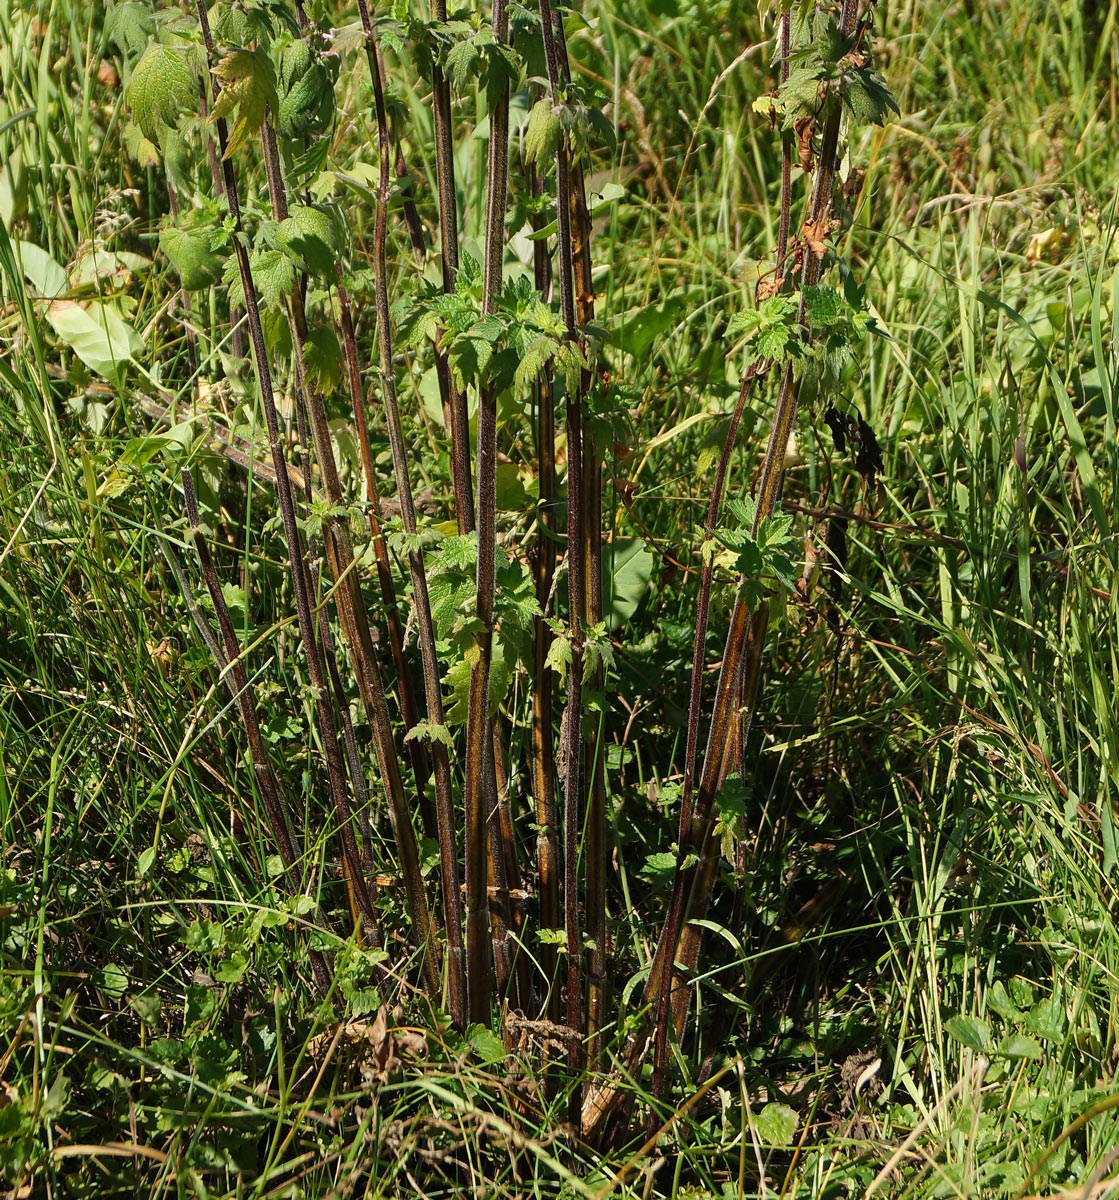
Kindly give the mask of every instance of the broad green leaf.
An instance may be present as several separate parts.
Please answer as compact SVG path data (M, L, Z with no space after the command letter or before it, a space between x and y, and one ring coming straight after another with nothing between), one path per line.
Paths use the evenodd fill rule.
M503 1062L508 1055L504 1043L490 1030L479 1024L475 1024L468 1027L466 1034L466 1039L481 1063L487 1065Z
M990 1029L987 1023L980 1018L959 1014L948 1019L945 1023L945 1029L950 1037L977 1052L984 1052L990 1044Z
M149 48L134 69L126 90L126 99L132 110L135 122L150 141L158 144L165 128L175 126L184 112L194 111L199 95L195 77L188 63L185 50L156 43Z
M278 249L253 250L250 256L250 268L255 289L262 304L270 308L281 308L295 281L295 270L293 262ZM224 262L223 277L228 289L228 298L231 305L243 306L245 302L236 255L232 255Z
M522 510L527 499L527 495L519 474L519 469L516 463L498 463L496 469L496 494L497 506L500 511L518 512Z
M278 225L276 232L276 244L302 268L330 280L334 278L336 263L341 254L343 241L340 225L331 209L314 205L293 207L289 217Z
M17 243L23 273L35 292L35 298L53 299L68 288L68 280L66 270L61 266L44 250L29 242L21 241Z
M342 377L343 361L342 351L333 328L326 324L316 323L309 330L303 349L303 366L308 382L322 393L330 393L339 383Z
M613 632L632 616L646 592L655 564L655 557L641 537L615 539L602 547L602 592L607 630Z
M142 352L143 343L133 327L123 320L110 304L94 301L85 306L66 300L57 300L48 308L47 317L57 334L94 373L104 378L119 382L130 360Z
M143 168L159 166L161 159L159 147L155 143L145 136L139 126L133 122L128 122L123 129L123 141L129 155Z
M771 1102L764 1107L756 1118L756 1126L759 1137L764 1144L771 1146L789 1146L793 1141L799 1120L797 1112L786 1104Z
M222 274L222 260L211 248L211 238L209 233L202 231L190 231L171 225L161 230L159 236L160 247L178 273L182 287L188 291L201 290L218 281Z
M1027 1015L1025 1023L1027 1028L1041 1039L1052 1042L1059 1042L1063 1036L1066 1028L1066 1016L1063 1006L1055 998L1047 998L1040 1001Z
M666 887L671 881L675 874L677 863L677 853L670 851L659 851L647 855L644 864L638 874L655 887Z
M105 33L118 47L124 54L134 54L144 48L155 30L155 23L148 5L129 0L128 2L115 4L110 8L105 21Z
M333 81L329 72L322 62L315 59L306 41L300 38L290 43L281 54L279 76L280 101L276 113L276 129L281 136L294 138L321 133L329 126L333 113Z
M549 647L544 667L554 670L560 679L561 683L566 681L567 673L572 661L572 647L569 638L563 635L554 637Z
M555 155L561 134L561 123L549 100L541 99L533 107L524 135L524 150L526 159L540 167Z
M1002 1040L997 1051L1000 1056L1012 1059L1041 1059L1043 1051L1039 1043L1033 1038L1020 1034L1012 1034Z
M1007 993L1005 985L1000 980L995 982L989 990L986 999L987 1007L998 1015L1010 1020L1017 1021L1021 1015L1018 1009Z

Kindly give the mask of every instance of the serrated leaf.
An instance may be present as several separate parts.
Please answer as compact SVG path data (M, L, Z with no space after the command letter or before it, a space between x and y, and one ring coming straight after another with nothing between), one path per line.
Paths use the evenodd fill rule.
M146 46L149 39L155 31L155 24L150 10L147 5L130 1L129 2L114 4L107 14L105 25L105 34L126 54L134 54Z
M560 635L554 637L549 647L545 662L545 667L556 672L560 679L561 684L565 682L572 660L572 646L568 636Z
M854 122L864 124L883 125L891 112L898 114L898 105L883 77L873 69L863 68L847 78L843 94L843 103Z
M323 62L315 57L306 41L301 38L293 41L284 49L280 57L279 86L281 97L276 113L276 129L281 136L291 138L323 133L329 125L333 115L334 105L333 81L329 71Z
M820 328L836 323L847 307L844 301L834 289L826 285L805 288L806 311L811 327Z
M472 667L477 658L477 649L472 645L460 660L452 665L444 675L444 684L451 689L451 698L445 709L445 719L448 724L463 724L467 721L470 678ZM507 663L500 654L495 654L491 667L489 692L491 709L496 710L505 698L511 678Z
M976 1052L983 1052L990 1045L990 1029L987 1023L981 1018L959 1014L948 1019L945 1023L945 1029L950 1037Z
M1002 1040L999 1045L997 1053L1002 1057L1018 1060L1025 1059L1037 1060L1041 1058L1043 1053L1042 1048L1035 1039L1021 1034L1012 1034Z
M466 1039L481 1064L488 1065L503 1062L508 1055L504 1043L490 1030L479 1024L469 1025L466 1034Z
M417 740L427 743L438 742L451 747L453 746L453 737L446 725L420 721L415 724L405 735L404 741Z
M471 577L459 574L444 573L432 577L428 586L430 609L438 636L445 638L451 633L458 618L467 608L475 594L475 583Z
M656 887L666 887L673 879L677 865L677 853L669 851L662 851L649 854L639 872L640 876Z
M204 289L222 277L222 260L211 248L211 234L207 231L190 231L171 225L161 230L159 236L160 247L179 275L182 288L188 291Z
M1042 1000L1030 1011L1025 1020L1026 1027L1041 1039L1052 1042L1059 1042L1065 1033L1066 1025L1066 1015L1063 1007L1055 998L1047 998Z
M227 582L221 585L221 590L226 604L232 613L242 617L248 612L247 597L243 587Z
M228 120L236 114L224 157L228 158L247 143L261 128L269 108L278 108L277 84L274 66L266 50L260 49L252 51L238 48L227 54L214 66L213 71L222 81L223 86L211 110L211 120Z
M276 231L276 244L303 269L332 281L335 277L335 265L341 254L343 241L340 225L331 209L316 205L302 205L293 208L289 217L278 225Z
M543 370L554 353L558 344L556 339L546 336L541 336L533 340L522 353L514 375L514 387L521 392L527 391Z
M265 249L261 251L254 251L250 256L250 264L254 283L260 299L267 307L280 307L291 290L295 279L294 265L291 260L278 250Z
M175 126L184 112L193 110L198 101L198 91L195 77L188 63L185 50L156 43L148 49L134 68L126 90L126 99L132 110L135 122L148 140L158 144L165 128Z
M480 56L477 49L472 41L462 41L453 46L445 58L444 63L445 72L456 91L461 91L469 79Z
M771 1146L787 1146L792 1144L799 1120L798 1114L788 1105L772 1101L764 1107L756 1118L756 1126L759 1138L765 1144Z
M337 387L342 378L343 360L341 348L333 328L326 324L316 323L309 330L303 348L303 369L308 383L324 394L329 394Z
M790 332L786 327L779 326L761 331L756 338L755 345L757 356L763 359L774 361L781 361L786 355L786 350L790 341Z

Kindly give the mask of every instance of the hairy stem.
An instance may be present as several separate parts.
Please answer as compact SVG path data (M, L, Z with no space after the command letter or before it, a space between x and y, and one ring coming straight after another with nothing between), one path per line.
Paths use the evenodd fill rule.
M447 295L454 291L459 264L458 241L458 220L450 86L438 62L432 67L432 98L435 144L435 160L443 290ZM451 419L448 431L451 441L452 472L456 517L461 534L474 529L474 506L471 476L469 423L466 393L454 383L441 345L436 345L436 367L441 394ZM432 13L436 21L445 22L447 18L446 0L435 0Z
M300 632L307 655L318 721L337 815L347 877L361 916L371 928L375 926L375 913L365 881L351 821L345 775L333 706L311 608L309 572L297 522L295 504L286 467L281 432L261 323L259 306L247 250L234 167L228 153L228 134L225 120L216 121L225 195L234 226L234 246L242 285L256 371L276 478L277 495L287 543ZM210 67L214 66L214 48L204 0L197 0L196 5ZM215 100L221 91L216 75L212 76Z
M578 900L578 861L580 826L580 790L583 760L582 707L584 643L587 609L583 467L582 397L579 389L569 389L566 403L569 636L571 647L567 701L562 720L560 756L564 791L564 903L568 966L567 993L567 1023L573 1029L581 1028L582 995L581 939ZM557 200L557 246L561 317L569 340L578 340L574 292L574 252L572 230L572 187L568 147L562 138L556 150ZM556 42L555 25L549 0L541 0L541 24L552 104L558 103L561 84L559 51ZM569 1069L574 1072L579 1068L579 1045L572 1040L568 1052ZM579 1088L572 1095L572 1112L578 1109Z
M404 533L414 540L418 530L392 360L392 336L387 277L387 220L392 180L392 163L381 67L373 24L365 0L358 0L373 87L380 167L374 237L375 298L382 397L397 483ZM437 735L430 746L436 794L436 818L447 947L447 981L448 1009L455 1025L465 1027L466 978L463 959L462 912L459 891L454 808L449 756L446 744ZM445 723L435 635L422 552L414 545L407 556L413 588L413 606L422 661L426 704L429 724L441 729Z

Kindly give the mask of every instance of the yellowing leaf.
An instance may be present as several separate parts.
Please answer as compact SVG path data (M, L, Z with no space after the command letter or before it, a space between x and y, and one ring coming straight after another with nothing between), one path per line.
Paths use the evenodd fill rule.
M215 121L236 116L225 153L226 158L245 145L260 129L270 106L274 111L278 106L276 75L271 59L266 51L237 49L227 54L212 70L224 84L211 112L211 119Z

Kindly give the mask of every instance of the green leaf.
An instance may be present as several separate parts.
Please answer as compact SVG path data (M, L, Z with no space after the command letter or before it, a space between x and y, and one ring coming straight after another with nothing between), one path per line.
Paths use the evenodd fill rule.
M309 384L327 395L337 387L342 378L343 358L337 336L331 326L316 322L309 330L303 349L303 368Z
M846 78L843 94L843 102L853 121L862 124L884 125L891 112L895 114L899 113L898 104L882 76L876 71L868 67L856 71Z
M533 106L524 135L524 150L525 158L539 167L549 161L555 155L562 132L561 123L549 100L541 99Z
M291 138L322 133L329 127L334 111L333 79L330 72L321 60L316 59L306 41L297 38L284 49L280 56L279 87L281 97L276 113L276 129L281 136Z
M566 636L561 634L554 637L549 647L545 662L545 667L556 672L562 683L566 681L567 673L572 661L572 647L570 639Z
M446 725L421 721L416 723L405 735L404 742L415 740L427 743L438 742L450 747L454 744L451 732Z
M130 2L114 4L109 11L105 23L105 33L118 47L124 54L135 54L145 47L149 39L155 33L155 24L149 6L137 2Z
M95 984L113 1000L119 1000L124 994L128 987L129 981L127 974L118 964L110 962L104 966L95 968L92 972L92 977Z
M553 337L541 336L532 341L522 353L514 375L514 388L520 392L526 392L541 373L556 350L558 342Z
M222 274L222 260L211 248L211 234L203 230L190 230L170 225L160 230L159 239L160 247L179 275L182 288L190 292L206 288L220 279Z
M1043 1053L1042 1048L1035 1039L1021 1034L1012 1034L1002 1040L996 1052L1002 1057L1019 1060L1026 1059L1036 1060L1041 1058Z
M613 632L632 616L646 592L653 573L655 557L641 537L615 539L602 547L602 593L605 610L605 624L608 631Z
M605 672L612 670L615 663L614 649L606 630L605 622L599 622L586 631L584 646L584 683L589 683L594 675L601 669Z
M1055 998L1047 998L1040 1001L1027 1015L1025 1023L1027 1028L1041 1039L1052 1042L1059 1042L1064 1035L1066 1027L1066 1016L1063 1006Z
M456 91L462 91L480 58L480 54L472 41L462 41L453 46L445 58L444 65L446 75Z
M805 288L806 311L810 325L814 328L822 328L837 322L847 307L846 303L832 287L825 285L820 285Z
M161 160L159 147L144 135L139 126L132 122L128 122L123 129L123 140L128 154L143 168L159 166ZM164 137L167 141L168 135L165 131Z
M143 343L133 327L122 319L110 304L94 301L85 306L66 300L57 300L47 309L47 317L58 335L96 375L120 383L129 362L143 351Z
M503 1062L508 1055L504 1044L501 1039L483 1025L473 1024L468 1027L465 1037L481 1064L488 1065Z
M223 86L211 110L211 119L215 122L220 119L228 120L236 114L224 157L228 158L247 143L262 127L268 108L278 109L277 85L274 66L267 51L260 49L253 51L238 48L230 52L214 66L213 71L223 82Z
M799 1121L798 1114L788 1105L776 1102L769 1102L756 1117L756 1126L759 1138L764 1144L772 1146L787 1146L792 1144Z
M136 123L151 142L158 144L165 129L175 127L184 112L194 110L199 94L195 77L187 61L186 51L156 43L148 49L134 68L126 90L126 101L131 107Z
M295 269L291 260L278 250L267 249L253 252L250 256L250 267L255 288L262 303L269 307L280 308L294 285ZM235 256L227 260L226 279L230 278L229 267L231 263L239 290L240 283ZM231 286L230 303L235 303L234 291ZM242 296L240 303L245 303Z
M667 887L674 877L677 864L677 853L670 851L653 852L647 856L644 864L638 874L655 887L662 888Z
M498 511L507 512L519 512L524 507L527 496L524 486L520 478L519 468L516 463L498 463L496 467L496 499Z
M945 1023L945 1029L950 1037L977 1052L984 1052L990 1044L990 1029L987 1023L980 1018L959 1014L948 1019Z
M317 274L327 280L334 280L336 262L342 253L343 241L341 227L332 209L317 205L294 206L289 217L278 225L276 231L276 244L304 270Z
M1003 1018L1016 1021L1020 1018L1020 1012L1008 994L1004 985L1001 980L995 982L989 990L986 999L987 1007Z
M445 709L445 719L448 724L462 724L466 722L468 714L469 688L472 668L478 657L477 646L471 645L460 660L452 665L444 675L444 683L451 691L451 698ZM504 700L511 678L510 671L501 654L495 654L491 667L489 687L491 709L495 710Z
M17 244L23 274L35 291L37 299L53 299L68 288L67 271L55 261L46 251L29 242L19 240Z
M786 356L786 351L791 341L789 328L780 326L760 332L755 341L756 355L761 358L773 361L782 361Z

